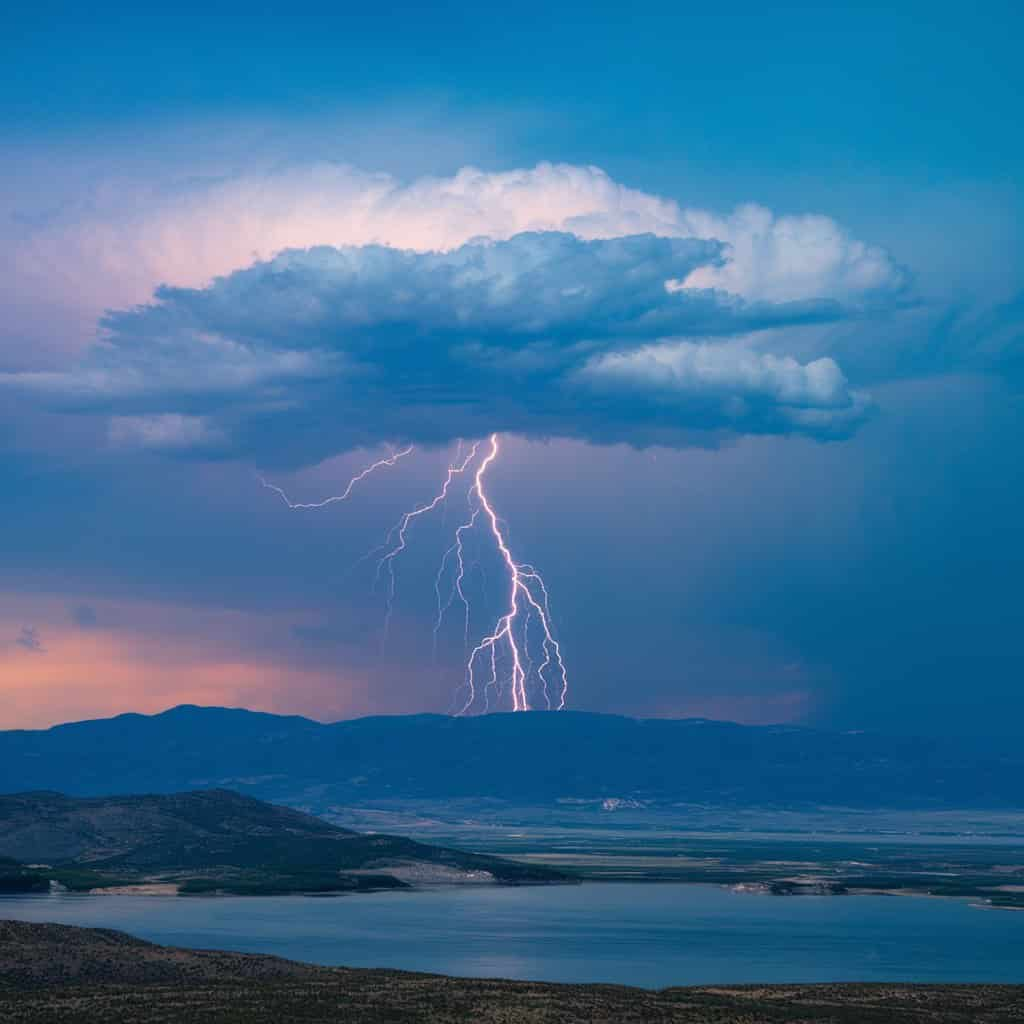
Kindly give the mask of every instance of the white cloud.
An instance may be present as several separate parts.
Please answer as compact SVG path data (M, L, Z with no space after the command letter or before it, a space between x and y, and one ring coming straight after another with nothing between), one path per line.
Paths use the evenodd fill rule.
M720 288L747 298L780 302L827 296L853 304L898 290L904 284L904 275L882 250L849 237L835 221L822 215L778 216L758 205L743 205L725 219L695 210L686 211L684 221L694 237L719 239L729 247L727 261L720 267L699 269L686 281L687 286Z
M749 432L794 432L821 436L844 436L863 419L870 407L865 395L852 391L835 361L824 357L804 365L791 358L756 352L735 344L706 344L675 342L642 347L632 351L603 354L588 361L575 375L576 382L634 411L646 409L646 419L667 424L680 416L680 409L689 407L691 417L696 418L700 409L709 418L716 416L723 423L743 424Z

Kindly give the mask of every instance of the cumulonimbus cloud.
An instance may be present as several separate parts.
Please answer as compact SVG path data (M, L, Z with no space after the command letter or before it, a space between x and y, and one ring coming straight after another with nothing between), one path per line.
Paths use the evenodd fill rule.
M100 309L146 303L158 283L203 288L215 278L296 247L378 245L420 251L449 251L479 237L503 240L524 232L565 231L587 240L643 233L717 241L726 247L729 257L719 265L699 268L691 285L723 289L746 299L777 302L829 298L854 305L901 288L905 276L883 250L850 237L833 219L820 215L779 216L757 204L743 204L724 216L621 185L596 167L543 163L532 168L493 173L468 167L447 178L424 178L408 183L344 165L321 163L268 174L188 181L168 189L127 181L111 182L53 214L9 246L18 295L45 295L50 302L88 302Z
M158 448L303 461L383 441L442 442L496 430L606 442L686 444L727 435L767 433L841 438L857 427L868 406L829 358L806 362L753 349L746 340L760 330L842 318L851 308L833 294L768 302L710 286L729 266L731 247L719 240L648 233L590 239L568 232L534 231L427 252L376 245L291 250L214 280L203 288L160 287L152 303L106 316L104 342L77 372L16 375L17 383L61 408L110 415L114 440Z

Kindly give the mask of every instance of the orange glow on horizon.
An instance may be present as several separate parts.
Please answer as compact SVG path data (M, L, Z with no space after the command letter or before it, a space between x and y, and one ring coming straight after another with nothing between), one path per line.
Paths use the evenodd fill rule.
M182 703L231 706L281 713L297 713L328 720L367 713L368 688L363 680L347 680L340 670L279 663L263 656L248 656L235 650L220 650L205 637L190 643L171 637L141 633L43 625L39 631L42 650L30 650L16 643L0 644L0 729L47 727L64 722L110 716L126 712L155 713ZM5 632L16 637L19 631L8 626Z

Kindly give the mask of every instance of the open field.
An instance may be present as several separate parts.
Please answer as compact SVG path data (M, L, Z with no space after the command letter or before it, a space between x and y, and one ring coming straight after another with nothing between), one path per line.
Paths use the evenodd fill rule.
M540 808L509 805L494 801L437 802L396 800L367 806L319 809L325 818L351 828L401 830L421 841L442 843L497 855L587 881L670 882L718 884L785 895L815 894L898 893L971 898L992 907L1024 909L1024 817L1017 813L875 811L685 807L665 808L575 803Z
M1024 1021L1024 986L816 985L674 988L654 992L617 986L571 985L464 979L390 971L314 967L272 957L179 949L150 944L118 932L6 921L0 923L0 1019L11 1024L41 1024L103 1021L110 1024L206 1021L270 1024L282 1021L326 1022L416 1022L500 1024L602 1024L675 1024L775 1024L803 1022L846 1024L928 1024L933 1021L996 1024Z

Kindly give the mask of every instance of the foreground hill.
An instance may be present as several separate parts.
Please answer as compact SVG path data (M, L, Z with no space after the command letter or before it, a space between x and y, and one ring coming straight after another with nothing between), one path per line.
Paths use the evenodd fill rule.
M567 799L633 798L658 803L686 802L758 806L783 804L905 808L1024 808L1024 750L975 749L951 743L860 734L840 734L789 727L752 727L702 720L641 720L576 712L487 715L470 719L428 715L367 718L330 724L232 709L182 706L154 716L130 715L58 726L47 730L0 732L0 792L49 789L85 795L226 787L283 803L315 807L389 798L449 799L476 796L528 804Z
M1004 1024L1024 1020L1024 986L845 985L678 988L655 992L621 987L462 979L389 971L315 967L266 956L190 950L154 945L114 931L0 921L0 1019L13 1024L104 1021L108 1024L190 1020L266 1024L288 1021L358 1024L383 1021L494 1024L584 1024L699 1024L752 1024L811 1021L841 1024L968 1024Z
M473 878L512 882L555 880L562 877L555 871L420 843L402 837L360 833L335 826L309 815L221 789L165 795L79 798L45 792L0 796L0 859L0 890L29 891L49 888L50 878L72 889L160 883L178 886L186 894L214 890L238 892L338 891L402 886L407 878L462 880ZM15 862L45 864L47 868L24 868Z

